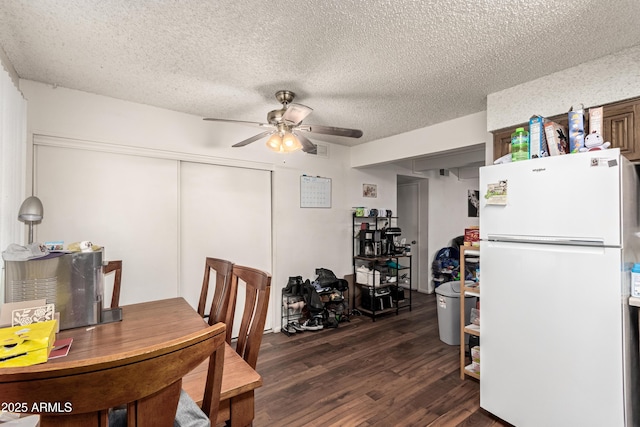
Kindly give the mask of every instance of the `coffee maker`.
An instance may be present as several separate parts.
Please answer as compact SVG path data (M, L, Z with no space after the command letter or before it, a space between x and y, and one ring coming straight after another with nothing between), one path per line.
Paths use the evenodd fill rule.
M383 241L383 237L382 232L381 230L377 230L373 232L373 254L374 256L378 256L382 255Z
M384 238L383 253L386 255L392 255L401 253L405 248L397 244L396 240L401 234L401 229L398 227L389 227L384 230Z
M359 236L359 256L374 256L374 249L373 244L374 230L370 230L367 223L363 223L363 226L360 231Z

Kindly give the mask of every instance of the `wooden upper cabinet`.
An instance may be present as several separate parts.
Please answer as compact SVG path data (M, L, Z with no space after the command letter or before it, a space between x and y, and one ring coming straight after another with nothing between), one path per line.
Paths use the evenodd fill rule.
M611 142L611 148L620 148L621 153L631 161L635 161L640 160L640 150L637 148L640 143L640 99L634 99L604 106L603 113L603 140Z
M611 148L620 148L621 154L631 161L640 161L640 97L628 100L603 105L603 140L611 142ZM523 127L528 130L528 124L522 124L493 132L494 160L510 152L510 137L517 127ZM554 121L566 127L568 123L568 114L564 114L546 118L549 120ZM588 107L585 118L585 132L588 132Z
M501 157L510 153L511 153L511 135L516 128L510 128L505 130L501 130L494 133L494 141L493 145L494 161Z

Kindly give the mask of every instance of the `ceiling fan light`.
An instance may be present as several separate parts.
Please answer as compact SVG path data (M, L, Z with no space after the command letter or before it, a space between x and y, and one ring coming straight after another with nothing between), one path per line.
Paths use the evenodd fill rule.
M286 152L290 152L298 150L302 148L302 145L296 137L292 133L286 132L282 140L282 146L284 151Z
M278 152L282 152L283 150L282 139L278 133L275 133L268 139L266 143L267 147L273 151Z

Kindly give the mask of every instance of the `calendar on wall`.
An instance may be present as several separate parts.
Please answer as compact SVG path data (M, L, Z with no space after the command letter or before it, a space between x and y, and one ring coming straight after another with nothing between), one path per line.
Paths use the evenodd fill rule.
M331 178L315 177L303 175L302 174L300 184L300 208L331 208Z

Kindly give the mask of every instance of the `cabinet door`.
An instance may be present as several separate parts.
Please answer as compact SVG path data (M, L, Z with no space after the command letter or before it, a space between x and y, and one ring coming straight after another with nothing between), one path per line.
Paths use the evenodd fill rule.
M622 154L631 161L640 160L640 151L636 146L640 137L640 123L636 120L640 106L640 101L636 100L630 100L609 105L604 107L603 112L603 137L605 141L611 142L611 148L620 148Z
M495 160L511 152L511 134L516 128L510 128L505 130L497 131L494 135L493 147L494 159Z

